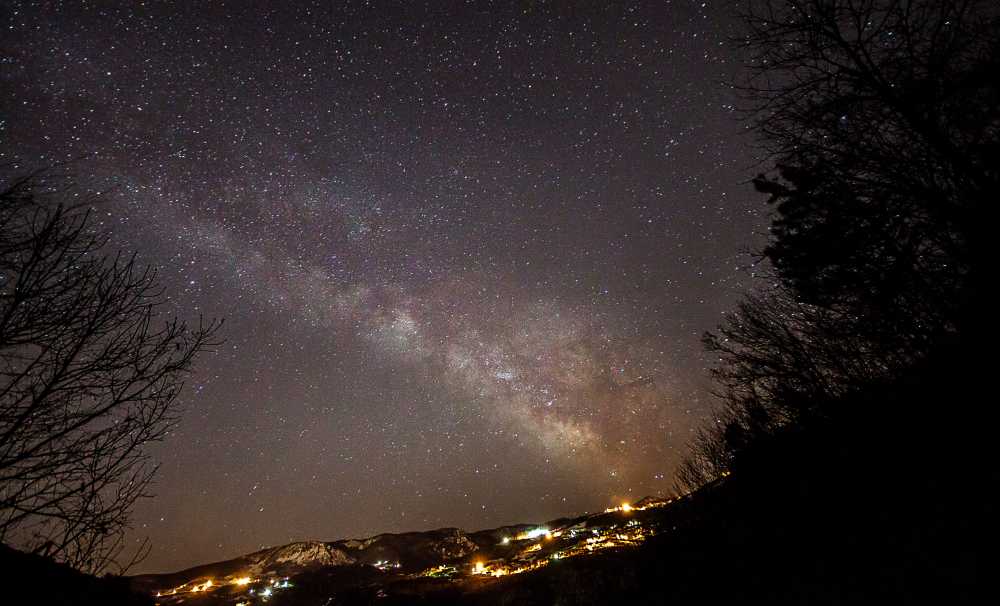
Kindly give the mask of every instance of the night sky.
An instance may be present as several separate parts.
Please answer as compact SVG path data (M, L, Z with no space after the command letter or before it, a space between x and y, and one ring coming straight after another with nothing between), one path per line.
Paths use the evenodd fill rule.
M172 315L225 317L224 346L200 359L181 400L183 421L153 453L161 466L154 492L135 512L133 541L149 535L155 548L138 571L176 569L298 539L333 539L448 526L475 529L602 509L619 499L666 493L692 430L711 415L709 360L698 342L750 283L746 251L764 230L760 199L745 183L757 171L727 81L738 71L728 7L723 2L575 3L516 2L342 3L336 2L4 2L0 40L0 159L5 175L67 162L84 188L106 192L99 219L115 232L117 245L159 269Z

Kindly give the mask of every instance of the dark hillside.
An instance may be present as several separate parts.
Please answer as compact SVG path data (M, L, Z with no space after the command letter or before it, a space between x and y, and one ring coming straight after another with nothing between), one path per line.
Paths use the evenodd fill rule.
M4 572L3 594L0 603L13 605L18 604L34 604L50 606L83 606L114 605L133 606L152 605L152 600L144 595L131 592L127 578L109 577L100 578L82 573L64 564L59 564L47 558L21 552L0 543L0 567Z
M685 506L683 527L655 538L637 550L562 563L541 571L512 591L489 592L473 603L577 604L622 603L769 603L802 604L883 603L906 604L972 602L986 576L984 532L995 526L996 501L990 495L998 480L996 468L988 463L983 420L955 413L963 408L974 409L982 400L977 388L984 383L973 355L942 356L939 360L917 369L893 387L874 389L843 402L838 417L784 434L743 454L725 481L701 492Z

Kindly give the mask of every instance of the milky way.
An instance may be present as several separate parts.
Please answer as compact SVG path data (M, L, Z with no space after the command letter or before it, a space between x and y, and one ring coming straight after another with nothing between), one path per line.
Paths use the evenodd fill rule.
M184 420L154 453L161 466L155 496L136 510L133 541L149 535L155 547L142 570L177 568L295 539L329 539L444 526L476 528L601 509L617 498L667 492L691 431L710 414L708 361L698 342L745 285L744 255L763 225L756 198L743 183L754 171L726 81L739 69L725 39L733 33L727 7L701 2L656 2L585 8L579 3L294 3L78 3L5 2L2 10L0 156L5 175L53 165L77 175L81 189L105 192L99 219L115 232L117 245L158 268L174 314L226 318L224 345L200 361L182 398Z

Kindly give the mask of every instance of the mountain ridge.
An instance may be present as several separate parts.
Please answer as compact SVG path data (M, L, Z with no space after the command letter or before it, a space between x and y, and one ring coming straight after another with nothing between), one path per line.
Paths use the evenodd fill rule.
M621 534L606 534L626 521L621 516L638 516L643 510L661 507L672 500L648 496L634 503L574 517L559 517L542 524L512 524L472 531L451 527L396 533L380 533L369 537L338 539L330 541L304 540L268 547L232 558L198 565L173 572L140 574L129 578L133 589L161 597L213 592L225 587L242 588L269 583L273 586L305 573L340 567L368 567L400 575L419 576L475 574L499 575L533 568L567 550L592 550L614 545L597 544L595 536L611 542L626 541Z

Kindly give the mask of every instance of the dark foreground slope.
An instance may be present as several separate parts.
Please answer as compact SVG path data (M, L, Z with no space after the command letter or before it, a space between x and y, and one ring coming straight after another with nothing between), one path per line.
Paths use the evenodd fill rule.
M830 604L883 602L898 604L969 603L990 571L984 569L985 538L995 526L996 501L990 490L998 485L992 449L982 390L987 378L964 351L918 370L893 386L858 394L844 402L836 418L786 434L742 456L725 482L707 490L686 505L683 527L653 539L635 552L575 562L562 570L554 566L519 586L516 603L602 604L618 599L626 603L747 603ZM485 596L479 603L505 603L513 594Z
M147 596L130 590L128 579L120 577L99 578L79 572L66 565L57 563L47 558L21 552L0 543L0 568L3 572L4 583L0 591L0 603L13 605L28 604L59 606L102 606L107 604L134 606L152 605L153 601Z

